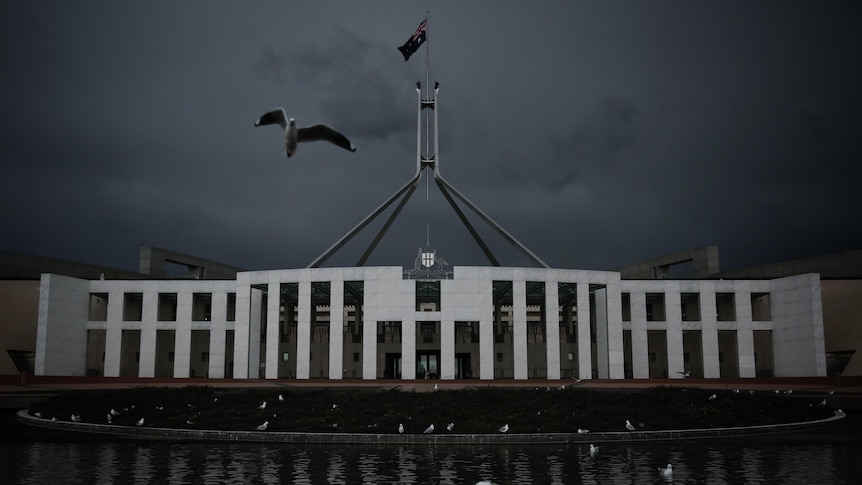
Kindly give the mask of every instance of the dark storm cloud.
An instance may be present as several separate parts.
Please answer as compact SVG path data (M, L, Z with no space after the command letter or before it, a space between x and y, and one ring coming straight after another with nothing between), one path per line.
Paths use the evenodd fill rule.
M860 4L854 2L712 3L434 2L430 24L431 82L440 81L440 171L447 180L551 266L603 269L683 249L717 243L725 269L860 247L859 206L862 151L862 63L858 62ZM4 229L1 248L135 269L138 245L161 246L253 269L305 266L396 191L416 173L416 80L425 84L424 48L406 63L396 49L422 19L425 9L403 1L369 5L352 2L239 4L234 2L124 3L92 2L8 2L3 5L0 148L4 172L0 208ZM431 242L453 265L488 263L432 182L426 204L424 180L368 263L410 265L429 228ZM289 160L281 152L279 130L252 126L259 115L280 105L301 124L327 123L346 133L359 148L355 154L314 143ZM478 231L505 264L531 264L465 208ZM353 265L382 225L381 218L331 259L330 264Z

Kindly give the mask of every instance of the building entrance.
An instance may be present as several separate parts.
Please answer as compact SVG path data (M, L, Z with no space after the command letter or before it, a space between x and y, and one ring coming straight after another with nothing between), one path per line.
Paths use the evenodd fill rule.
M440 351L417 351L417 362L416 379L435 379L439 378L439 363Z
M400 379L402 374L402 357L401 353L385 353L384 376L385 379Z
M472 378L471 357L471 353L456 353L455 358L455 379L468 379Z

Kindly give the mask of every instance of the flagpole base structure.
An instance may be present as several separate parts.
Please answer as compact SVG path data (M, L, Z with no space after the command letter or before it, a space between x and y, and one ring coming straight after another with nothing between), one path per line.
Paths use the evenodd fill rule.
M428 93L427 99L423 99L421 82L415 83L418 98L417 115L417 143L416 172L408 182L310 264L307 268L317 268L327 260L382 213L401 196L400 201L357 262L356 266L363 266L415 191L425 170L431 170L436 185L460 220L493 267L501 265L454 199L459 200L538 267L548 268L548 265L516 239L444 179L440 174L437 98L439 83L435 82L433 90L429 89L430 53L428 38L428 11L426 17L415 32L406 43L398 48L406 60L424 43L426 47L426 89ZM422 111L427 109L425 120L425 151L422 150ZM426 181L426 202L429 202L428 191L430 176ZM432 125L433 127L433 153L430 146ZM433 111L433 126L428 118Z

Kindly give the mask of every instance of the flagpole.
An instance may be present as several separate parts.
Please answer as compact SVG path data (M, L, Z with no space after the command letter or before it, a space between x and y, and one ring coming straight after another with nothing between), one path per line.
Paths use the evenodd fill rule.
M430 10L426 10L425 26L426 64L426 85L425 83L426 100L430 100L430 22ZM430 159L430 146L429 119L430 113L426 110L426 120L425 124L426 130L426 148L425 153ZM426 204L430 202L430 182L428 177L426 177Z

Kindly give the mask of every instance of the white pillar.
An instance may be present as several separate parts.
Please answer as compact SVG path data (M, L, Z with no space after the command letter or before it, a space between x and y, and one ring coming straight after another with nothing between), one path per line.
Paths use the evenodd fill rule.
M608 322L607 291L605 287L595 290L594 297L595 304L596 338L597 370L598 378L605 379L609 378L608 365Z
M280 359L279 351L280 329L281 282L270 282L267 288L267 298L265 332L265 351L264 378L269 379L277 379Z
M512 296L513 300L513 352L514 374L515 379L528 379L528 367L526 333L526 281L522 278L513 280Z
M416 348L416 322L414 318L410 320L402 320L401 325L402 351L402 379L407 380L412 380L416 378L417 363Z
M585 280L577 283L576 287L577 295L577 324L578 346L578 373L580 379L592 379L592 374L590 320L591 314L589 302L589 283Z
M753 325L751 315L751 309L750 294L747 287L747 282L738 282L737 286L745 286L745 291L734 291L735 315L736 313L737 327L739 370L739 374L740 378L756 377L756 369L754 357L754 344Z
M211 323L209 333L209 341L208 350L209 354L208 371L209 378L224 378L226 339L227 291L220 291L213 294L211 316Z
M444 380L454 380L455 376L455 322L448 319L441 319L440 325L441 327L441 351L440 374L440 378Z
M606 286L607 308L607 316L606 323L607 327L608 349L608 377L611 379L621 379L625 378L625 354L623 340L622 315L619 276L608 281Z
M344 282L342 278L333 278L331 282L330 305L329 344L329 379L334 379L338 380L342 379L344 371L343 365L344 331Z
M190 369L191 335L192 301L193 293L190 291L177 292L177 322L175 334L174 357L174 369L173 374L175 378L188 378Z
M685 371L684 351L682 327L681 295L678 284L669 283L666 285L665 300L665 306L666 331L668 359L668 377L673 378L682 378Z
M546 337L546 374L548 379L560 379L561 375L560 362L560 343L559 320L559 308L558 285L556 280L545 283L545 317L546 327L545 331Z
M150 378L154 377L155 369L156 345L157 335L158 305L158 291L145 291L143 294L140 351L138 375L140 377ZM154 290L150 285L146 285L149 290Z
M234 378L241 379L245 379L249 378L249 339L251 316L251 288L247 276L239 274L237 278L236 306L234 327L233 372Z
M648 336L646 325L646 313L645 292L637 290L630 293L632 340L632 368L633 378L640 379L649 378Z
M308 379L310 371L310 343L312 311L311 292L311 282L307 281L299 282L298 299L297 343L296 370L296 379Z
M700 309L703 362L704 378L720 378L720 373L719 348L718 333L716 317L716 299L713 285L706 286L702 285L699 297L700 301Z
M104 377L119 377L121 364L122 336L123 314L123 304L124 292L122 290L109 293L108 299L105 352L104 369Z

